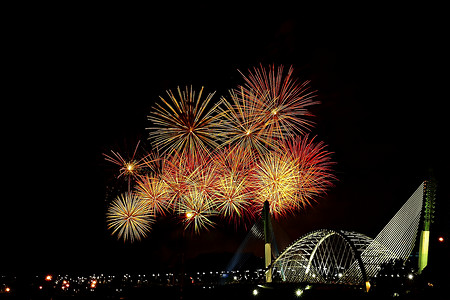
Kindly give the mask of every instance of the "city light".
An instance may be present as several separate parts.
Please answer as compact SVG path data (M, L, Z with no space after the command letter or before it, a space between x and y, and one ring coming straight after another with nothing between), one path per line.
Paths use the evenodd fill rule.
M408 274L408 279L412 280L414 278L413 274Z
M303 290L302 289L298 289L295 291L295 295L298 297L299 297L303 294Z
M441 235L438 239L438 241L442 243L443 241L444 243L444 239Z
M257 289L254 289L252 293L254 296L257 296L258 294L259 293Z
M6 287L5 290L5 292L9 293L11 290L9 287Z
M92 288L96 288L97 280L92 280L90 286Z
M46 281L51 281L52 279L52 275L47 275L45 278Z

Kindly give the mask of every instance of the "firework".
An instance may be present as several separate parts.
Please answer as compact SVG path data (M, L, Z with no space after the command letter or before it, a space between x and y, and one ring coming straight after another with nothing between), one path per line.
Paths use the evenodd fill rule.
M213 160L216 166L217 180L216 189L214 196L216 203L218 214L223 218L231 223L237 224L248 219L253 220L253 213L251 206L254 195L249 176L253 170L255 157L251 152L245 151L238 148L232 148L228 147L219 152Z
M283 142L278 151L272 151L259 160L254 177L256 196L256 205L259 211L260 211L265 200L269 201L271 213L276 217L284 216L290 213L297 211L310 205L319 196L325 193L332 186L335 179L332 168L334 164L331 159L331 153L326 150L326 146L322 141L318 142L306 135L305 137L299 137Z
M284 154L273 151L261 157L257 165L254 177L255 187L255 198L257 210L262 211L263 203L267 200L270 205L270 211L273 216L277 218L285 215L296 209L298 174L295 167L295 161L291 158L289 154Z
M185 152L193 154L197 151L209 151L209 148L214 148L218 147L217 139L219 135L219 130L217 108L220 104L220 102L208 107L214 93L208 94L206 98L202 100L203 86L197 97L194 89L186 87L184 91L177 89L179 95L175 95L171 90L167 90L168 100L160 97L163 104L158 104L153 109L148 118L156 126L148 128L150 130L149 137L156 148L160 148L169 153L175 150L181 153Z
M267 115L263 109L265 97L256 97L252 94L245 93L242 88L239 90L234 90L230 91L230 100L222 98L225 109L223 109L222 115L224 120L223 125L226 129L224 131L225 141L224 146L229 145L233 145L236 147L250 151L256 150L259 153L265 153L269 147L273 145L273 140L266 133L264 129L265 125L268 121Z
M112 156L103 153L105 160L110 162L120 167L117 178L124 176L128 182L128 192L131 188L131 179L134 179L142 175L147 169L161 159L152 154L145 155L143 158L137 159L136 156L137 151L140 144L140 140L136 146L132 155L130 159L124 159L122 155L119 153L111 150Z
M200 230L207 229L214 226L216 224L210 219L217 214L214 203L210 197L209 197L203 192L195 188L191 188L186 194L182 195L182 199L178 207L178 211L180 215L185 226L185 229L192 228L194 232L198 234Z
M146 236L156 215L174 214L180 217L185 228L197 233L215 226L216 219L236 225L255 220L260 214L265 201L269 202L271 215L277 218L284 217L308 206L331 187L335 178L332 174L333 163L324 143L308 136L307 132L312 125L310 107L318 103L308 81L300 82L293 78L293 67L285 73L283 67L270 67L266 69L261 66L243 74L244 84L230 91L228 97L223 97L216 103L212 103L213 93L204 96L202 87L198 93L191 87L174 91L168 90L166 97L160 97L161 102L154 107L148 117L152 124L149 135L153 148L162 151L147 155L142 159L135 159L138 144L131 158L125 160L119 153L111 151L112 155L104 155L106 160L119 166L119 176L136 180L135 194L128 193L117 198L110 206L108 212L108 227L121 239L134 241Z
M310 205L310 201L315 199L320 195L325 193L329 188L333 186L333 181L337 180L333 173L332 167L335 163L332 161L331 156L332 153L326 150L326 145L321 141L315 141L316 137L311 138L307 134L306 136L296 138L286 142L283 147L285 152L291 154L292 158L296 163L296 172L298 172L298 192L299 202L303 206Z
M278 67L276 72L274 66L269 67L268 71L261 66L260 69L254 68L253 72L249 71L248 77L241 73L246 83L244 87L244 91L250 98L254 98L263 104L263 107L267 120L264 127L265 135L280 139L287 137L291 137L296 133L304 134L307 129L313 124L309 119L312 115L308 109L312 105L320 103L314 99L314 92L310 91L309 81L301 83L292 78L293 69L291 66L284 77L283 75L283 66Z
M110 205L108 209L107 216L108 229L112 229L112 234L117 234L117 238L132 242L146 237L148 232L150 231L153 218L153 215L144 201L140 199L135 195L131 193L126 193L117 197Z
M231 223L238 223L252 216L250 208L252 196L253 196L252 190L248 188L248 179L235 173L230 172L230 173L222 175L218 182L218 188L215 195L218 214Z
M205 152L199 151L191 155L184 152L179 153L175 150L172 154L167 156L164 160L163 172L161 177L168 186L168 195L170 204L175 210L182 198L182 195L187 193L190 188L194 188L198 185L199 173L203 172L203 167L208 159L208 156Z
M167 183L159 178L155 177L146 176L142 176L138 181L137 179L136 193L139 197L148 207L150 211L160 215L165 215L169 208L169 196L168 187Z

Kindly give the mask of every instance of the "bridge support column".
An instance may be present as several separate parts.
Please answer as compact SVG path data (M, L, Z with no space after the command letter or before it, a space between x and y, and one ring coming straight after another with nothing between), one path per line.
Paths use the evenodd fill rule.
M431 223L433 223L435 208L436 182L432 179L425 182L424 189L424 203L423 224L423 228L421 232L419 250L418 271L419 275L427 265L428 261L429 243L430 231Z
M272 281L272 270L271 265L272 261L271 246L270 213L269 201L265 201L262 214L264 225L265 247L265 257L266 279L266 283L271 283Z
M430 231L428 231L422 230L420 238L419 254L418 269L418 270L419 275L426 266L427 266L428 260L429 240Z
M272 281L272 277L271 258L271 243L266 243L265 246L265 268L267 269L266 274L266 283L271 283Z

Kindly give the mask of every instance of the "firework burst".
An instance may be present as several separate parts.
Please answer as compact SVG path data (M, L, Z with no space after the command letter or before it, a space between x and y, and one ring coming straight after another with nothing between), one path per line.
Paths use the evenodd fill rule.
M136 158L137 151L141 142L139 141L136 146L132 155L129 159L124 159L120 153L111 150L112 155L108 155L103 153L105 160L119 166L118 174L117 178L125 177L128 182L128 191L132 190L131 189L131 180L137 178L147 171L150 166L160 160L160 159L152 154L148 154L141 158L140 159Z
M230 90L230 101L222 97L223 103L225 108L222 113L224 120L223 125L226 130L224 130L225 142L223 146L229 145L249 151L255 150L259 153L266 153L268 148L273 145L273 141L263 128L268 121L267 116L264 110L264 97L257 97L253 94L247 93L241 88L240 90Z
M220 135L219 132L217 108L220 104L220 101L209 108L209 104L214 94L212 93L208 94L205 99L202 99L203 87L198 94L191 88L186 87L184 91L177 89L178 93L176 96L171 90L167 90L168 100L160 97L163 104L158 104L147 118L156 126L148 128L150 131L149 136L156 148L160 148L169 154L175 150L180 153L186 152L191 154L197 151L209 151L209 149L218 147L217 139Z
M231 223L237 224L246 220L253 220L253 212L251 208L252 200L254 196L253 189L251 188L250 175L253 170L255 157L252 153L238 148L233 148L227 147L217 154L213 160L215 164L217 172L217 179L216 190L214 196L216 203L218 214L223 218Z
M292 158L296 163L296 172L298 172L298 192L299 202L303 206L310 205L312 201L322 194L326 193L329 188L333 186L333 182L337 180L333 173L333 166L336 164L332 161L331 152L327 151L327 147L325 143L321 141L317 142L316 137L310 138L308 134L307 136L294 138L286 142L283 147L284 151L291 154Z
M186 194L182 195L182 200L178 207L178 211L181 217L183 222L186 229L192 228L194 232L198 234L202 230L207 229L214 226L215 224L211 219L217 214L214 203L211 198L201 191L195 188L191 188Z
M134 242L146 237L151 228L153 216L146 203L144 202L135 195L131 193L126 193L117 197L110 205L107 212L107 219L108 229L112 230L112 234L117 234L117 238L126 241Z
M254 177L255 187L255 198L257 210L261 211L264 203L267 199L270 205L270 211L273 216L277 218L295 210L297 197L297 187L298 173L296 172L295 163L292 159L289 154L283 154L273 151L261 157L257 165Z
M301 83L292 77L293 69L291 66L286 75L283 75L283 66L278 67L277 72L274 66L270 66L268 71L261 66L258 68L254 68L253 72L249 71L248 77L241 73L246 83L244 87L244 91L248 96L256 99L264 105L263 107L267 121L264 128L265 135L280 139L287 137L291 137L296 133L304 134L306 130L310 128L313 123L309 120L312 115L308 109L310 106L320 103L314 99L314 92L310 91L309 81Z
M176 210L178 205L182 198L182 195L187 193L192 188L196 187L200 184L199 180L201 177L200 173L207 173L202 169L206 164L205 162L209 160L208 156L205 152L199 151L196 153L188 156L185 152L181 153L175 151L170 155L168 155L164 161L164 170L160 178L167 184L168 188L169 204Z
M166 182L158 178L147 176L142 176L138 181L137 179L136 193L142 201L143 203L147 205L150 211L160 215L165 215L169 208L169 195L168 186Z

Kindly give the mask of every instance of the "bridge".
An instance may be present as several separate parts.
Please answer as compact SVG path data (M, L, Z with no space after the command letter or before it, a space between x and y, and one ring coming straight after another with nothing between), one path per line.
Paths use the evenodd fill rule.
M272 280L272 273L275 280L291 282L330 283L353 284L365 284L370 287L369 281L376 276L381 269L381 266L394 260L406 261L415 247L418 234L421 219L424 225L420 237L419 262L419 272L426 266L428 253L429 225L434 207L434 193L435 187L432 182L423 182L400 209L374 239L358 232L326 229L316 230L301 237L290 245L271 263L267 264L266 271L268 282Z

